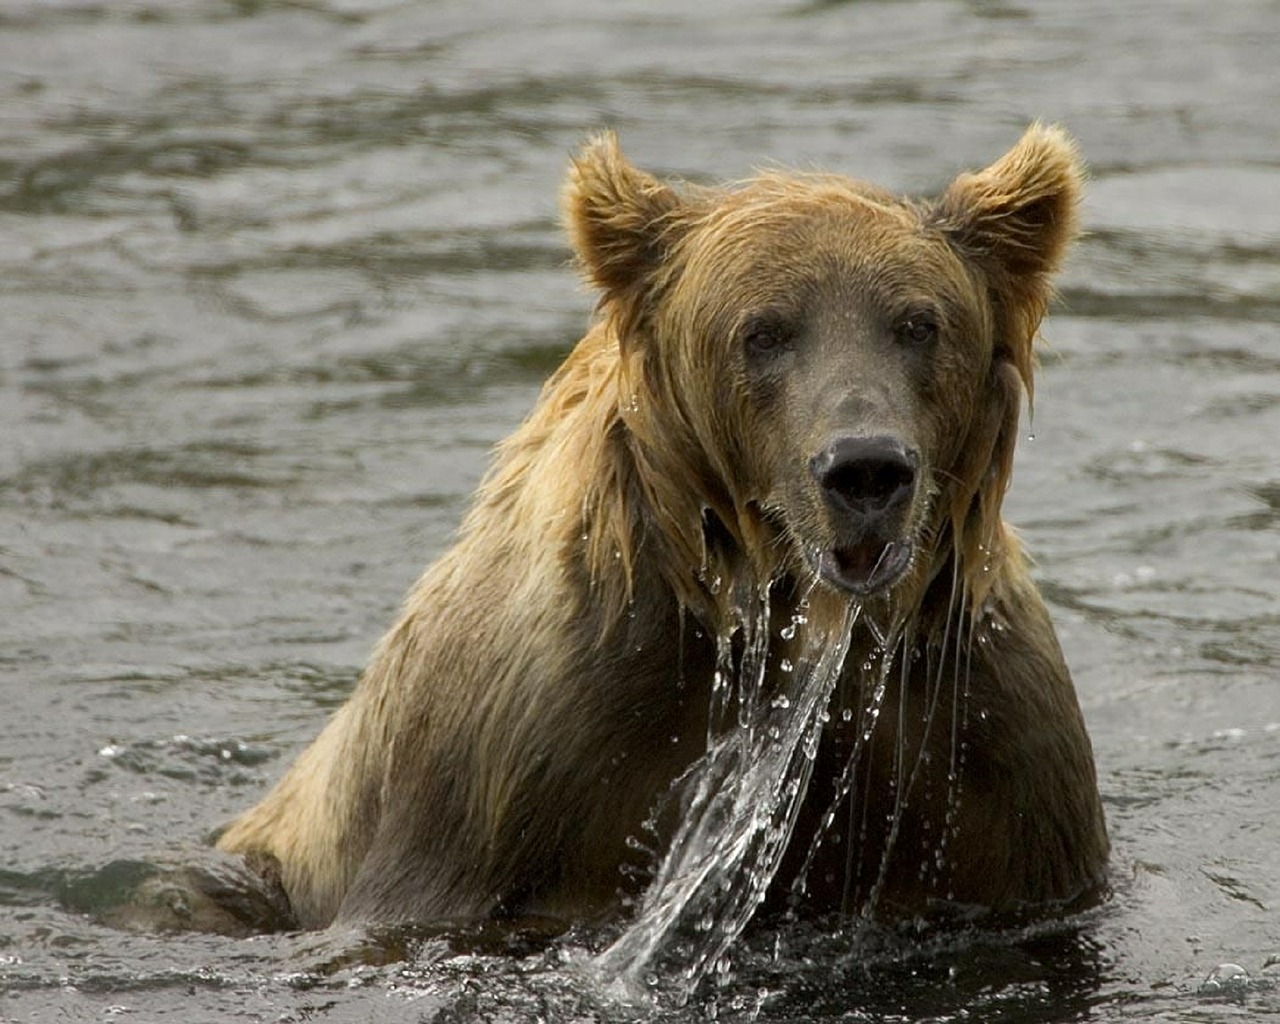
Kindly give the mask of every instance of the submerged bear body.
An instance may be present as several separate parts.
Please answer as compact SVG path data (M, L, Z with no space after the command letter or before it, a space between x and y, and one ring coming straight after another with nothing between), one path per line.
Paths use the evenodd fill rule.
M503 444L454 545L419 580L350 699L266 798L227 828L218 846L272 866L300 927L343 921L442 923L531 916L595 923L621 913L654 869L650 847L674 826L654 810L679 776L705 752L718 638L732 637L743 595L766 594L780 623L803 602L806 618L833 625L854 601L863 606L775 894L814 912L918 913L939 902L1007 909L1086 898L1103 884L1107 843L1088 738L1051 622L999 512L1052 275L1074 233L1080 173L1072 147L1058 131L1037 126L991 168L959 177L937 200L913 202L838 176L769 174L729 189L676 189L628 165L610 136L591 144L574 163L564 205L582 270L602 295L599 318L547 385L529 419ZM869 739L858 740L874 677L862 665L892 658ZM765 686L786 694L786 641L777 640Z

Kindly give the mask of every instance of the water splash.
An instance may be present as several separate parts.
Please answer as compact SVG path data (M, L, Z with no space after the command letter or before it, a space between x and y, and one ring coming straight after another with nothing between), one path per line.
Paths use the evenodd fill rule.
M838 809L849 797L855 785L857 768L863 748L871 740L885 700L889 672L895 661L892 653L898 642L895 638L888 646L882 647L878 665L870 661L862 666L863 676L872 679L869 696L856 712L858 720L853 742L846 758L844 768L835 782L833 795L821 819L820 826L812 838L801 867L792 884L792 898L797 899L804 895L808 876L826 836L831 832ZM846 723L854 720L854 709L846 707L841 711L841 720ZM860 845L850 842L851 851Z
M673 790L681 821L633 922L621 936L594 960L597 973L628 996L635 997L661 961L664 976L671 976L672 962L683 981L682 1002L708 973L728 974L727 953L763 900L784 853L808 783L827 704L841 672L860 605L851 602L836 632L809 629L803 606L779 632L780 639L790 642L787 698L781 701L770 699L765 686L771 648L769 591L766 586L740 612L737 628L719 636L706 753L685 772ZM692 931L694 940L675 942L677 934Z

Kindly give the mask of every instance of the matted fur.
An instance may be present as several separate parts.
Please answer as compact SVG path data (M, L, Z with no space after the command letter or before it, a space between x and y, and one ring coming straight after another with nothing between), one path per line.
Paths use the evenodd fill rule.
M834 175L769 173L725 189L675 187L631 166L606 134L574 158L562 205L584 278L601 293L596 322L545 387L530 417L502 445L453 546L418 582L348 703L269 795L227 829L218 845L274 863L300 926L334 921L438 921L536 914L587 921L617 913L646 875L628 840L704 744L715 637L733 633L739 603L766 589L784 607L806 593L810 616L836 623L851 596L822 564L862 565L868 540L813 479L812 457L834 438L899 434L920 467L894 541L911 561L880 585L877 564L847 571L867 581L866 620L880 622L899 646L883 651L871 632L858 632L837 701L865 708L868 684L855 664L871 656L901 659L901 674L873 743L854 744L834 716L801 829L817 830L832 778L856 769L866 781L838 858L792 857L814 910L855 909L870 890L890 912L915 912L936 898L1000 907L1077 898L1101 885L1107 849L1088 740L1051 625L1000 510L1011 475L1021 396L1032 392L1035 336L1050 296L1050 280L1074 234L1082 171L1072 145L1060 131L1035 124L1002 160L956 180L936 201L902 200L879 188ZM785 311L797 325L786 360L744 356L753 316ZM934 349L909 351L893 335L923 307L936 317ZM914 847L946 835L946 874L916 868ZM895 823L887 836L865 825L887 811ZM982 723L970 721L967 702L982 702ZM968 757L956 772L960 734Z

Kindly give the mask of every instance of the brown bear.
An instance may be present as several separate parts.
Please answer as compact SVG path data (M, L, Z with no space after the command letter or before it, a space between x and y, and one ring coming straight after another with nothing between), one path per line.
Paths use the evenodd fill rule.
M227 828L217 844L278 872L296 924L473 922L530 917L593 923L618 915L655 868L644 848L669 839L679 805L654 819L654 806L707 747L718 638L733 637L746 595L764 592L778 622L810 621L830 631L855 601L862 609L773 896L812 910L904 915L954 903L1002 910L1091 899L1102 891L1108 846L1089 741L1054 629L1000 508L1010 475L1023 393L1032 392L1033 347L1055 272L1074 234L1082 173L1073 145L1058 129L1034 124L1008 154L981 172L961 174L938 198L914 201L839 175L767 173L730 188L673 187L629 165L610 134L591 142L573 162L563 202L573 249L601 300L593 326L546 385L531 415L501 447L453 546L422 576L350 698L267 797ZM767 655L768 692L787 692L785 629Z

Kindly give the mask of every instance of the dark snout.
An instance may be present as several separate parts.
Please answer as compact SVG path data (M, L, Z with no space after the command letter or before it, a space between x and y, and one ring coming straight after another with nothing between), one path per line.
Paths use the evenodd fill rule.
M862 519L889 516L909 504L914 492L920 457L896 438L884 436L868 437L845 436L835 440L810 460L810 468L825 498L835 511Z
M819 576L831 584L858 597L868 597L886 589L903 576L912 563L914 543L907 531L921 466L918 452L892 436L840 436L810 459L810 471L829 510L832 530L830 547L811 549L809 556Z

